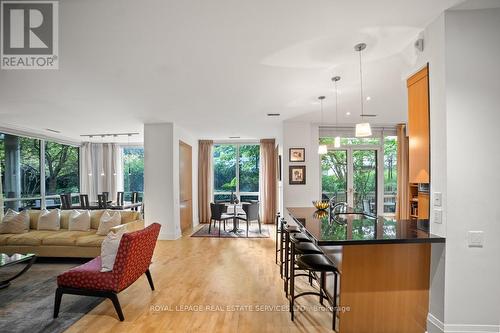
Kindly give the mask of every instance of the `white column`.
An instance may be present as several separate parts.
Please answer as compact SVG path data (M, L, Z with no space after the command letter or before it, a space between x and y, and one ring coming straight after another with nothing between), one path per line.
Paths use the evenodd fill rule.
M181 237L180 227L178 219L178 212L175 212L175 203L179 198L175 196L174 185L179 180L174 178L174 145L179 144L174 141L174 124L170 123L161 123L157 124L145 124L144 129L144 191L145 213L145 224L149 225L156 222L162 225L159 238L165 240L172 240Z

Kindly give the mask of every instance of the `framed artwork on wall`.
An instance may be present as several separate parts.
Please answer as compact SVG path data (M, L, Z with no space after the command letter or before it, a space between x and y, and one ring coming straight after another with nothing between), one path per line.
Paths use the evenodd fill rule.
M305 185L306 183L306 166L289 166L289 184L292 185Z
M289 151L289 162L305 162L305 148L290 148Z

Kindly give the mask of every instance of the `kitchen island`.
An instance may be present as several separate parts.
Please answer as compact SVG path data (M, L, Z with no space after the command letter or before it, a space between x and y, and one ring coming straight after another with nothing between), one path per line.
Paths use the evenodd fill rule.
M426 332L426 322L429 300L431 243L444 243L446 239L429 233L429 220L393 220L358 213L350 209L343 213L332 215L326 211L318 211L314 208L302 207L291 207L286 209L294 223L316 243L338 268L340 272L338 311L338 333L390 332L421 333ZM328 294L333 295L333 283L327 283Z

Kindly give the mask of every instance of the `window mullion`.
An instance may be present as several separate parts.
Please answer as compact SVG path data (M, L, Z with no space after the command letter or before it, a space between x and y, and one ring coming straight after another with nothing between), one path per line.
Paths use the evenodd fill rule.
M45 166L45 145L46 141L42 139L40 141L40 192L41 200L40 205L41 209L45 209L46 207L46 187Z
M240 197L240 181L239 177L240 171L240 145L238 144L236 144L236 195L239 199Z

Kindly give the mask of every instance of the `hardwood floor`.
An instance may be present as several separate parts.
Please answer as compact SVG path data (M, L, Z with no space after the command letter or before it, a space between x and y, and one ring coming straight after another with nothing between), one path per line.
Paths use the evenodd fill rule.
M291 321L287 307L288 303L283 291L283 283L279 275L279 266L275 265L274 239L237 239L191 238L189 233L179 240L173 241L158 241L151 269L156 289L153 293L149 288L146 276L142 277L126 290L119 295L125 318L124 323L118 320L111 301L106 300L69 328L66 332L319 332L332 332L331 327L332 314L328 311L314 311L311 307L319 306L318 297L306 296L298 299L295 304L307 307L306 312L296 312L295 322ZM264 306L280 308L282 311L263 311ZM306 283L299 283L299 288L306 287ZM253 312L247 309L253 305ZM274 236L274 229L269 232ZM196 306L201 307L199 312Z

